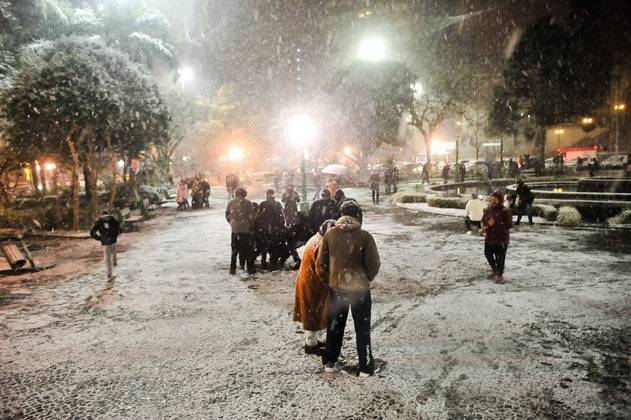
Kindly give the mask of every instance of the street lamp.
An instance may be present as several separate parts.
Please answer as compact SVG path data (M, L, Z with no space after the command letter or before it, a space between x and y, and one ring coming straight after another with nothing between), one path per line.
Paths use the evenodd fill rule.
M616 104L614 107L615 119L615 151L618 152L619 150L619 114L625 111L626 107L627 106L623 103L619 103L621 104Z
M179 80L182 85L186 85L191 82L194 78L194 72L191 66L183 66L178 69Z
M384 60L386 57L386 46L384 40L378 37L371 37L363 40L360 44L357 53L358 59L366 61L371 61L375 62Z
M308 153L307 146L314 141L317 133L317 128L315 123L311 117L305 114L303 114L294 116L289 122L288 127L288 132L289 138L293 143L302 148L301 159L301 210L304 212L308 211L309 207L307 200L306 158Z
M591 125L593 122L593 118L589 117L584 117L582 120L582 124L587 125Z
M562 129L555 129L554 132L557 136L557 153L559 152L560 146L560 135L564 133L564 130Z

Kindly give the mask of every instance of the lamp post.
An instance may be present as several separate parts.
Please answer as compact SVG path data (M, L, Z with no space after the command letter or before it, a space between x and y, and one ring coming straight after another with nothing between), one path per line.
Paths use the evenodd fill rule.
M615 151L618 152L619 150L619 114L625 111L626 106L623 102L614 106L615 122Z
M564 132L564 130L562 129L555 129L554 132L556 134L557 138L557 153L559 152L560 146L560 137Z
M306 162L308 152L307 148L308 144L312 143L315 138L316 132L316 126L312 118L305 114L294 116L290 121L288 127L288 133L291 141L301 148L301 211L306 212L309 208L307 193Z
M374 61L372 62L382 61L385 59L387 54L385 41L381 38L377 37L370 37L365 39L360 43L357 51L357 55L358 59L365 61Z

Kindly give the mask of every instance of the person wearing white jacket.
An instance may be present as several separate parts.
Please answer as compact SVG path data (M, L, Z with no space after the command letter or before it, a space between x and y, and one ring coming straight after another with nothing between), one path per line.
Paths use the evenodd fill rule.
M472 234L472 226L474 225L481 229L481 220L483 215L484 209L484 205L481 199L479 199L477 194L473 193L471 199L466 203L465 212L465 225L467 230L466 234Z

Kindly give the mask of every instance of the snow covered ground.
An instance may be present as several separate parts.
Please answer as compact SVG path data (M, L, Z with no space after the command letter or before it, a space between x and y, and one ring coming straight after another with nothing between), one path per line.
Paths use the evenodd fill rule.
M374 234L382 256L382 269L373 287L373 352L382 370L374 377L362 380L350 374L324 374L317 358L303 354L300 331L291 320L295 272L263 273L251 278L228 275L229 229L223 218L224 202L216 199L212 210L174 214L149 221L140 232L123 236L118 275L113 284L107 286L99 266L85 275L39 286L30 294L0 308L0 417L206 418L391 418L628 417L630 404L631 292L631 239L626 232L573 231L549 226L521 226L514 232L507 259L506 284L498 285L488 279L480 236L466 236L460 219L412 212L384 204L372 207L365 191L349 190L346 195L358 197L364 206L365 228ZM353 327L349 321L343 353L348 366L356 363Z

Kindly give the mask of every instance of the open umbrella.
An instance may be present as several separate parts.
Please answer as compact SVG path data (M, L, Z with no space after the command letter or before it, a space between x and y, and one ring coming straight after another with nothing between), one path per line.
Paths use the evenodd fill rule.
M348 168L342 165L337 164L333 164L325 167L321 170L321 173L325 174L334 175L346 175L348 172Z

